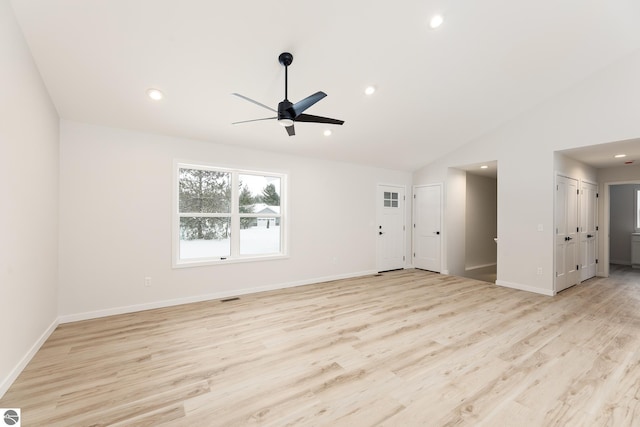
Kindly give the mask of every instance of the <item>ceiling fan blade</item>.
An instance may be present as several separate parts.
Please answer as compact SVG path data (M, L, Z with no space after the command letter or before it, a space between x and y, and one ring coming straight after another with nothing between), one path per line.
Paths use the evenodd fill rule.
M303 113L307 109L328 95L321 91L319 91L296 103L290 108L294 111L294 116L296 117Z
M294 124L290 126L286 126L285 129L286 129L289 136L294 136L295 134Z
M278 111L266 105L254 100L240 94L236 93L232 93L232 95L236 96L250 102L267 109L273 112L277 112Z
M265 118L248 120L235 122L231 123L232 124L238 124L251 122L269 120L273 120L278 118L276 117L268 117L270 118Z
M342 120L335 119L305 114L301 114L294 118L294 121L305 122L321 123L330 124L341 125L345 122Z

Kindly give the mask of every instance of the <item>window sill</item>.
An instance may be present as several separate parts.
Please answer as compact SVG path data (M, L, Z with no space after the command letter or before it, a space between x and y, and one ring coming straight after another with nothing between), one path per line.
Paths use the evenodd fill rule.
M271 255L245 257L219 259L199 259L191 261L183 260L173 263L173 268L175 269L206 266L214 266L232 264L241 263L258 262L278 260L288 259L289 255L279 254L275 255L271 254Z

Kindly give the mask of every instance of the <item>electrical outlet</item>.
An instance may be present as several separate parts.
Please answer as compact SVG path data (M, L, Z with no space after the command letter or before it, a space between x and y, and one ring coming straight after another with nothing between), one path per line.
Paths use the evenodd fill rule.
M537 275L542 275L543 273L542 267L538 267L537 270Z
M144 280L144 286L146 287L150 287L151 285L151 277L145 277Z

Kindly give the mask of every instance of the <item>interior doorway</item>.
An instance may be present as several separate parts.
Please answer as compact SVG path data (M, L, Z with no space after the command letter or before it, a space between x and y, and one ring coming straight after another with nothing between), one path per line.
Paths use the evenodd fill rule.
M458 237L463 254L461 259L450 261L451 274L492 283L496 283L498 268L497 257L499 241L498 226L498 161L488 161L455 168L461 172L457 189L461 194L456 197L456 201L464 212L458 220L462 220L464 224L455 224L455 227L464 226Z
M608 183L604 185L605 194L604 219L603 224L604 230L604 275L608 278L612 269L632 266L632 234L638 231L637 225L638 205L637 195L640 190L640 180ZM630 269L629 273L640 273L640 269Z

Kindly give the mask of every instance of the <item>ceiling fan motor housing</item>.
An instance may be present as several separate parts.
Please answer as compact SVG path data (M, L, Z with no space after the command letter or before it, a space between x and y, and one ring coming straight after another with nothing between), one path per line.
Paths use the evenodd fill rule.
M288 119L289 120L293 120L296 116L296 115L292 108L293 105L294 104L287 100L284 100L278 104L278 120Z

